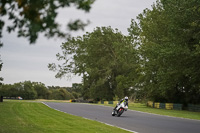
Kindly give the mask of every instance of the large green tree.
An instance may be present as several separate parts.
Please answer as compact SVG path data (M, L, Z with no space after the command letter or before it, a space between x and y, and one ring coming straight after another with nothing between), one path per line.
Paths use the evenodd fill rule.
M37 97L37 92L35 90L31 81L26 81L20 84L22 84L22 88L21 91L23 92L20 93L24 100L25 99L36 99Z
M48 91L45 85L46 84L36 82L32 82L33 87L34 89L37 93L37 99L48 99Z
M200 43L200 31L200 20L199 22L200 14L200 1L194 0L189 1L187 0L161 0L152 6L152 10L148 9L144 10L144 12L138 16L139 24L132 23L130 29L130 35L135 36L139 36L139 52L141 57L140 60L141 67L140 68L140 75L139 82L141 87L148 97L158 101L169 102L192 103L199 103L200 99L200 81L198 77L200 73L199 65L200 57L199 47ZM137 33L132 29L139 29Z
M136 74L135 73L137 58L134 45L131 38L123 35L117 30L114 30L110 27L103 27L101 28L97 27L93 32L87 33L81 37L80 36L75 38L68 39L68 41L61 46L63 52L56 55L59 60L64 62L60 65L52 64L49 65L50 70L58 71L56 77L59 78L65 76L69 73L72 73L80 75L83 77L83 94L85 98L92 98L97 100L104 99L108 100L112 100L115 95L121 98L125 95L129 95L129 89L133 84L134 79Z
M33 99L37 98L37 93L33 87L33 84L29 81L24 81L26 82L21 82L13 84L14 85L8 84L3 84L0 88L0 92L3 96L8 97L16 97L20 96L24 99Z
M63 88L58 88L60 89L52 89L50 90L51 94L50 99L62 100L66 100L73 99L74 98L72 94L67 91L67 90Z

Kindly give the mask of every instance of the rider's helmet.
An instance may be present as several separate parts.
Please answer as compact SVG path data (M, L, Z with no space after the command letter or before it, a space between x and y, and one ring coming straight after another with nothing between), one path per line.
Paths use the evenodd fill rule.
M124 99L127 101L128 101L128 97L126 95Z

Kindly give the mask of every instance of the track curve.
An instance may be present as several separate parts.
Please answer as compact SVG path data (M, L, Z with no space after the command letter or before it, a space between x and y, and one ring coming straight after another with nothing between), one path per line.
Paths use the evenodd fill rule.
M111 116L111 112L113 108L105 106L97 105L86 104L72 103L64 103L46 102L42 102L46 105L54 109L74 115L98 121L105 123L122 128L135 132L144 133L199 133L200 131L200 121L196 120L185 119L173 117L164 116L151 114L135 111L133 111L129 110L123 113L121 117L115 117Z

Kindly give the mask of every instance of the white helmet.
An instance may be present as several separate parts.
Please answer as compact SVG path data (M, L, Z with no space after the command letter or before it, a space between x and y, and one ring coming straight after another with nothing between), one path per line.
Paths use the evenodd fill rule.
M124 99L127 101L128 101L128 97L126 95Z

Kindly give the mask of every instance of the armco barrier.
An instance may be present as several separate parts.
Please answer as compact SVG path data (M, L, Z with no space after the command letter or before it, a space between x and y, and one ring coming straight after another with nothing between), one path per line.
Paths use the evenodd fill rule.
M113 104L113 101L108 101L108 104Z
M104 104L109 104L109 102L108 101L104 101Z
M169 109L173 110L171 109L178 110L182 110L183 106L183 104L179 104L169 103L163 103L155 102L155 103L151 101L148 101L147 104L147 106L155 108L165 109ZM194 106L190 104L191 105L187 107L192 111L192 110L199 111L200 111L200 104L199 106L195 106L194 108Z
M115 105L118 104L119 101L113 101L114 106Z
M184 105L181 104L173 104L173 109L176 110L182 110L182 106Z
M117 101L99 101L98 104L117 104L119 102Z
M188 110L191 111L200 112L200 105L188 104Z
M165 109L174 110L182 110L183 108L183 104L169 103L165 103ZM147 104L147 106L153 107L152 106L155 108L160 108L158 107L163 108L164 106L164 104L162 103L155 102L155 103L151 101L148 101ZM187 109L187 110L191 111L200 112L200 105L188 104Z
M115 102L113 101L104 101L103 105L104 104L113 104Z
M165 103L160 103L159 108L161 109L165 109Z
M160 107L160 103L154 103L154 108L159 108Z
M154 107L154 102L150 101L148 101L147 104L147 106L152 107Z
M166 109L172 110L173 108L173 103L166 103L165 106Z

